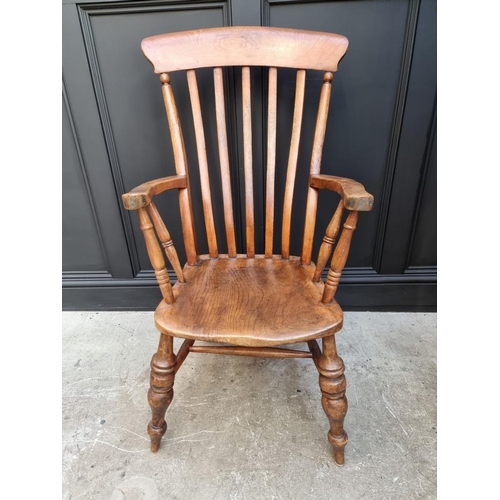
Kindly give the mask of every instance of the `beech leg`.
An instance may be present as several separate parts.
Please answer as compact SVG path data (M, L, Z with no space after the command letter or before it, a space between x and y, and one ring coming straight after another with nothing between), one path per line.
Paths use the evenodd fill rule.
M345 395L346 385L346 380L344 374L344 363L337 353L335 339L335 335L323 338L323 352L318 362L317 366L319 373L319 383L322 394L322 405L330 423L330 429L327 436L329 441L333 447L333 453L334 459L337 465L344 465L344 449L347 443L348 439L343 427L344 419L348 409L347 399Z
M158 350L153 356L151 361L150 388L148 392L148 401L151 408L152 418L148 426L147 430L151 440L151 444L150 448L152 452L157 452L160 446L161 440L167 429L167 425L164 417L166 412L172 401L174 393L173 388L175 374L176 358L173 352L173 337L165 334L161 334Z

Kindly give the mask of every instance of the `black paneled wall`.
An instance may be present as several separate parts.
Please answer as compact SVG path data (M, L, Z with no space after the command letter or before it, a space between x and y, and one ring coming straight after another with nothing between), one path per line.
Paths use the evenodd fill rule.
M436 299L436 0L266 1L137 1L77 2L66 0L63 6L63 308L68 309L155 309L160 297L135 215L122 209L120 195L145 181L175 173L171 146L159 81L140 49L141 39L154 34L215 26L260 24L341 33L350 39L349 49L335 76L321 172L357 179L376 197L374 211L361 214L337 298L343 308L367 310L434 310ZM252 68L255 212L257 252L263 253L267 69ZM230 151L238 247L244 253L244 220L240 73L227 68L225 75ZM310 150L322 75L312 71L307 74L305 108L296 185L291 248L293 254L300 254ZM225 252L225 244L211 70L197 70L203 108L212 192L220 252ZM172 79L186 143L200 252L207 253L193 125L185 73L172 73ZM278 71L277 200L283 195L295 90L295 71L283 69ZM184 256L176 191L158 197L157 206L163 213L182 260ZM314 256L337 200L331 193L320 193ZM274 252L279 253L281 206L277 203Z

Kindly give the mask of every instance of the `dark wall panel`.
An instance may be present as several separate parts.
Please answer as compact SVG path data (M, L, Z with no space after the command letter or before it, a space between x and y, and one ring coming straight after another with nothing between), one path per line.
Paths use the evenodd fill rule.
M106 122L99 112L99 104L102 100L103 96L92 77L93 62L84 42L86 34L79 15L80 8L73 4L63 4L62 9L63 18L62 29L62 55L65 89L67 98L78 135L78 139L90 190L99 222L100 234L107 261L107 270L113 279L129 279L134 276L128 245L121 215L119 200L119 192L114 181L114 173L111 167L111 156L105 141ZM64 287L73 286L73 276L65 276ZM70 219L70 224L76 226L80 224L79 217ZM82 276L85 283L88 277Z
M409 260L409 267L423 267L436 266L437 262L437 199L436 195L437 189L437 146L435 132L432 136L433 139L431 143L425 168L425 176L421 189L421 197L417 209L415 231L413 238L413 243Z
M105 99L101 104L101 112L108 115L111 128L106 138L109 147L114 153L115 168L120 174L120 185L127 191L148 180L175 174L172 149L158 75L153 73L151 64L147 61L140 49L141 39L157 33L225 25L225 5L219 2L210 7L196 10L178 6L171 8L167 6L150 11L146 8L138 12L131 8L110 9L105 12L89 8L82 14L88 16L91 39L86 42L94 51L97 64L93 71L95 79L100 79ZM192 124L191 109L187 87L185 73L172 73L171 78L183 127L194 198L199 199L199 187L196 149ZM169 193L156 199L161 213L169 213L166 222L179 252L180 258L184 260L178 201L175 193ZM136 214L124 212L125 224L130 225L132 237L129 246L136 253L140 271L151 269ZM211 104L205 110L210 138L215 139L210 118L214 116L213 93L213 78L210 70L197 72L202 100L210 96ZM201 204L195 202L194 207L201 252L207 252ZM220 199L220 185L217 176L213 179L214 196ZM215 156L210 155L211 164L215 164ZM222 217L222 211L217 211L218 220Z
M405 273L413 229L415 208L418 203L419 189L424 179L425 173L424 165L433 121L436 98L436 38L437 34L436 17L436 0L422 0L419 4L418 19L415 34L415 40L412 50L408 52L411 56L411 68L407 91L403 101L403 113L400 133L398 138L394 169L389 196L383 200L386 211L380 221L379 235L380 251L377 257L376 267L379 272L385 274Z

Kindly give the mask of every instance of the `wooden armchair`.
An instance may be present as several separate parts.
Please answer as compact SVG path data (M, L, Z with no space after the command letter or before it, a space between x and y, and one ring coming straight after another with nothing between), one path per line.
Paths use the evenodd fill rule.
M172 143L177 175L146 182L121 197L127 210L137 210L149 255L163 298L154 315L156 327L161 332L158 350L152 359L148 399L153 413L147 430L151 438L151 451L156 452L167 427L164 415L172 400L175 375L189 353L211 353L279 358L312 358L318 370L323 407L330 422L328 440L333 446L335 463L344 464L344 449L348 438L342 426L347 409L344 365L336 350L335 335L342 327L343 314L334 297L348 254L359 211L371 211L374 198L355 180L320 174L320 170L333 75L348 46L347 38L335 34L266 27L229 27L188 31L155 36L142 40L142 50L160 77ZM226 126L223 69L227 66L241 66L245 203L246 254L237 253ZM306 69L324 71L313 142L301 256L290 256L292 208L304 103ZM264 255L256 255L255 240L250 73L252 66L269 67L267 119L268 123L265 201ZM209 254L198 255L186 154L169 72L186 70L196 138L204 218ZM217 134L227 254L219 254L214 219L210 180L196 68L213 67ZM277 68L297 68L294 112L285 188L283 200L275 200L277 108ZM182 267L169 233L154 203L154 196L177 188L187 264ZM311 261L319 189L335 191L342 197L328 225L315 266ZM273 254L274 215L276 203L283 203L281 253ZM330 256L345 215L343 229L336 245L325 283L320 278ZM279 348L275 346L307 341L309 351ZM171 286L161 246L178 278ZM173 336L185 339L176 355L173 350ZM196 341L223 343L227 345L195 345ZM321 337L322 350L317 342Z

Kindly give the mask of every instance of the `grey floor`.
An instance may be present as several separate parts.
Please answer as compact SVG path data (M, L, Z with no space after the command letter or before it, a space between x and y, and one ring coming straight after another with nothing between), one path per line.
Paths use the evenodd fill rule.
M400 499L436 498L436 315L424 313L387 313L349 312L345 314L344 328L337 337L339 352L345 361L349 404L345 427L349 437L344 468L334 464L326 437L328 425L321 406L317 372L310 359L275 360L196 354L189 355L176 378L174 400L167 414L168 430L159 453L150 454L146 426L150 415L146 399L150 358L156 348L158 335L150 312L74 312L63 314L63 494L64 500L97 499L127 500L180 499Z

